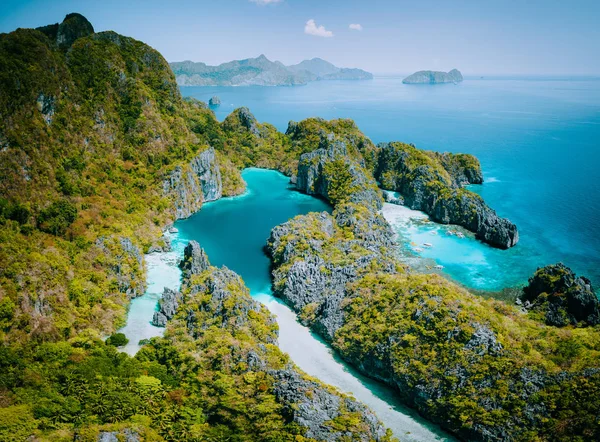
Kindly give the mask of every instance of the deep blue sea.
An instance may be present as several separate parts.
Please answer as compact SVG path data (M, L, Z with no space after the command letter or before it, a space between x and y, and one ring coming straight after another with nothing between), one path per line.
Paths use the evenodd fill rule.
M246 105L261 122L269 122L284 132L289 121L315 116L326 118L350 118L355 120L361 130L375 142L398 140L415 144L422 149L476 154L481 161L485 179L482 186L471 186L502 216L508 217L519 226L521 240L517 246L507 251L493 249L469 237L462 239L447 235L447 229L423 222L402 222L395 226L407 249L414 249L427 239L434 247L418 253L442 266L449 276L469 286L484 289L497 289L524 283L538 266L562 261L600 286L600 188L598 173L600 166L600 79L567 78L498 78L468 79L457 85L402 85L401 78L383 77L368 81L315 82L303 87L183 87L182 94L205 101L217 94L224 103L214 111L221 121L235 108Z

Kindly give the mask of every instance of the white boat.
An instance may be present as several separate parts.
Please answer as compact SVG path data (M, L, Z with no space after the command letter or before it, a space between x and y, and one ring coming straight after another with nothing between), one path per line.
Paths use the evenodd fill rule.
M445 268L443 267L445 266L440 265L436 265L435 268L440 270Z
M434 246L430 243L426 243L428 242L424 243L423 244L424 247L429 247L427 248Z
M424 250L422 249L417 247L417 248L414 249L415 252L421 252Z
M456 235L458 238L463 238L466 236L463 233L459 232L457 232Z

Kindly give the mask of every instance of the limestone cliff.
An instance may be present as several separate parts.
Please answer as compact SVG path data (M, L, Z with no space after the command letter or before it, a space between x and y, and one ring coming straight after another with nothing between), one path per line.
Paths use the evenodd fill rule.
M221 174L218 159L217 161L215 150L211 147L201 153L192 159L188 164L181 166L176 166L163 181L163 194L167 197L172 200L175 219L186 218L201 208L202 203L217 200L222 196L222 185Z
M392 142L378 144L377 162L374 172L375 177L384 189L396 191L402 195L405 204L412 209L424 211L435 221L443 223L460 225L475 233L477 238L495 247L507 249L515 245L519 239L517 227L507 219L499 217L494 210L487 206L480 196L462 187L467 184L478 184L484 181L478 161L471 155L440 154L422 151L410 145Z
M519 299L526 309L533 311L543 316L547 324L562 327L570 324L582 326L592 326L600 324L600 303L590 281L584 277L577 277L573 271L561 263L550 265L538 269L530 279Z

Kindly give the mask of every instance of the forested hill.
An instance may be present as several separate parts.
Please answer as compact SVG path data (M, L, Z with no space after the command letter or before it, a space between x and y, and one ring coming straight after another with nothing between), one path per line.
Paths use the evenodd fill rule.
M168 224L188 211L196 211L210 195L199 174L201 166L220 179L220 196L243 192L244 184L236 167L220 152L244 143L244 134L227 133L203 103L182 100L169 65L159 53L139 41L111 32L95 32L91 24L79 14L69 14L62 23L35 29L20 29L0 37L0 340L0 441L112 440L235 440L309 441L347 438L386 441L391 436L365 406L302 374L277 347L277 328L273 317L253 299L237 274L205 265L194 278L230 281L217 292L185 292L185 308L200 309L201 334L176 321L168 325L165 339L155 339L133 358L115 350L125 338L117 333L104 342L104 337L123 324L129 300L145 292L144 252L169 248L161 233ZM231 302L225 310L217 306L223 293ZM205 318L207 305L213 298L214 310ZM226 319L232 317L241 318L233 327ZM283 137L272 128L264 127L275 137ZM303 410L321 409L317 416Z
M163 232L176 220L197 212L205 202L245 191L239 170L250 166L275 169L289 176L299 190L329 200L334 212L297 217L273 229L266 248L273 263L274 293L285 301L350 364L367 375L387 383L405 403L465 440L600 440L600 307L590 281L560 264L539 269L519 296L520 306L476 296L439 275L421 275L399 262L393 232L380 212L383 202L381 187L399 192L405 204L427 212L439 222L462 224L491 245L505 249L518 243L517 226L499 216L466 186L483 182L479 161L470 155L431 153L401 142L373 144L351 120L311 118L290 124L285 134L257 120L247 108L236 109L221 124L203 102L182 99L170 67L160 54L140 41L111 32L97 32L81 14L69 14L62 23L35 29L18 29L0 38L0 441L115 440L347 441L389 441L392 436L364 405L303 374L278 347L276 318L252 298L240 277L228 269L213 267L200 245L191 241L182 260L184 276L180 292L166 294L177 306L165 316L165 336L145 343L134 359L116 350L127 338L114 332L123 324L129 301L145 291L144 253L170 249Z

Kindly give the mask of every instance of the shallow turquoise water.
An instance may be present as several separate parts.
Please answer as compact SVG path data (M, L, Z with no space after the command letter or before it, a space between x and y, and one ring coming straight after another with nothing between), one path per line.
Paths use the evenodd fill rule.
M248 192L242 196L223 199L203 205L201 210L189 218L176 223L179 241L195 239L205 250L213 266L225 266L242 276L253 297L265 304L276 317L279 327L279 345L301 369L322 381L353 395L371 408L386 426L405 441L416 441L453 440L436 426L429 423L401 404L390 389L353 371L334 355L330 348L297 321L296 316L285 304L271 295L270 261L262 251L272 228L298 215L316 211L331 211L330 207L324 201L296 192L288 183L290 179L277 172L258 169L245 169L242 175L248 186Z
M292 87L182 88L182 94L205 100L219 94L223 103L215 112L220 120L237 107L247 105L260 121L268 122L285 131L288 121L315 116L326 118L352 118L374 142L397 140L414 143L420 148L443 151L473 153L481 160L486 184L472 187L501 215L509 218L519 226L521 242L510 251L499 251L470 239L443 238L424 254L444 266L448 274L469 286L485 289L496 289L523 283L538 266L562 261L600 286L600 184L597 178L600 165L600 79L502 78L469 79L458 85L419 86L402 84L400 78L377 78L372 81L354 82L315 82L303 87ZM421 242L421 235L430 235L419 226L397 226L406 245Z

